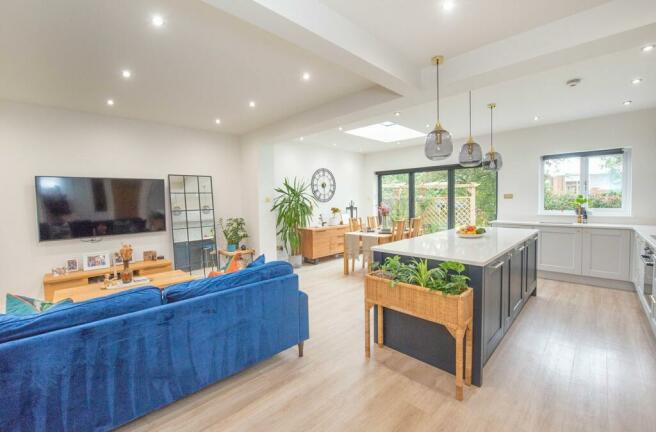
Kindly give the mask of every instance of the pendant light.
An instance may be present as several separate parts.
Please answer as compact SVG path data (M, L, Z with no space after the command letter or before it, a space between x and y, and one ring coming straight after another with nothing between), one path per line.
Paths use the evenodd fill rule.
M482 164L484 169L491 171L498 171L502 168L503 164L503 160L501 154L495 151L493 145L493 111L496 107L496 103L491 103L487 105L490 110L490 151L486 154Z
M439 117L440 113L439 108L439 66L443 61L443 56L436 56L431 60L436 66L436 94L437 122L434 130L427 135L425 143L425 154L428 159L433 160L442 160L447 158L451 155L453 151L452 136L448 131L442 128Z
M471 109L471 90L469 93L469 137L466 143L462 147L459 154L459 164L464 167L475 167L481 164L483 159L481 146L475 142L472 136L471 129L472 118Z

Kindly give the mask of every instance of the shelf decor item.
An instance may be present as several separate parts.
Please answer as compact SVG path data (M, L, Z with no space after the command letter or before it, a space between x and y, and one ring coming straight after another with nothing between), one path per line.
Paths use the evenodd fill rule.
M467 142L462 147L459 154L459 164L464 167L475 167L481 164L483 159L481 146L473 140L471 129L472 120L471 103L471 91L469 91L469 136Z
M436 67L436 103L437 121L434 129L427 135L425 143L425 156L431 160L442 160L447 158L452 155L453 150L452 135L446 130L442 126L440 122L439 87L439 66L443 61L443 56L436 56L432 58L432 62Z
M496 103L491 103L487 105L490 110L490 148L489 152L485 156L482 165L485 170L492 171L500 171L503 165L503 161L502 157L500 153L496 152L493 146L493 111L496 107Z
M454 262L442 262L438 268L429 269L426 260L415 261L410 264L402 264L399 256L391 258L387 258L378 271L368 274L365 279L365 356L370 358L370 311L372 307L377 306L377 343L381 348L384 344L384 308L393 310L445 326L455 340L455 385L456 389L455 396L457 400L463 400L463 371L465 384L471 386L473 342L473 289L467 286L467 277L461 274L464 270L464 265Z
M71 258L66 261L66 271L67 273L76 272L80 270L79 265L79 260L76 258Z
M283 242L284 247L288 254L290 263L295 267L299 267L302 265L301 244L301 236L299 229L310 225L313 210L316 204L316 200L312 194L308 192L310 186L303 181L300 181L294 178L293 182L285 178L282 186L275 189L278 195L274 199L274 204L271 210L277 213L276 224L277 230L277 234Z
M574 200L576 216L577 216L577 223L581 224L583 223L584 215L584 206L588 201L583 195L579 194Z
M317 200L321 202L329 202L333 197L336 190L336 185L335 178L332 172L326 168L320 168L314 172L311 182L312 193Z
M110 267L110 254L107 252L97 252L83 255L83 268L85 271L108 268Z
M329 225L333 226L343 224L342 215L341 216L341 211L339 208L333 207L331 209L331 217L329 221Z
M122 260L123 265L123 269L121 273L121 280L124 284L131 283L133 279L133 271L129 268L129 264L133 257L133 247L129 244L123 244L120 250L119 249L119 254Z
M237 250L240 246L241 241L248 237L245 221L243 218L229 218L227 219L219 218L218 223L225 238L227 246L226 247L227 251L233 252Z

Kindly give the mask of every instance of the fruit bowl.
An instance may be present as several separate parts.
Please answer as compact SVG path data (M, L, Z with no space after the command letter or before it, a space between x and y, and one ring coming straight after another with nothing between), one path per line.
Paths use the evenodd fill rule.
M456 232L456 235L461 238L480 238L486 234L485 228L474 226L476 225L468 225L459 228Z

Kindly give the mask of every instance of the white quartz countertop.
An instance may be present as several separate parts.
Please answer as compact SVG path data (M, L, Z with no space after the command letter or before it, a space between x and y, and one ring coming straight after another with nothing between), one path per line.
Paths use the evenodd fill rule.
M449 230L376 246L371 249L378 252L442 261L455 261L474 266L484 266L490 263L538 233L536 229L502 228L486 228L487 232L485 236L478 238L461 238L456 235L456 230Z
M639 225L623 224L601 223L589 223L585 224L562 222L536 221L523 221L501 220L492 221L492 225L511 225L531 227L539 227L543 226L548 227L575 228L602 229L625 229L634 231L644 239L651 247L656 249L656 226L652 225Z

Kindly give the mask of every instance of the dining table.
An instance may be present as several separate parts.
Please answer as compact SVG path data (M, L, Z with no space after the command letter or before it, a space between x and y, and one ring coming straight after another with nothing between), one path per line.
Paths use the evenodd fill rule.
M349 258L353 259L351 270L353 273L355 266L355 259L359 257L360 249L360 243L362 243L363 267L366 262L371 266L373 254L370 248L373 246L388 243L392 240L392 233L388 232L384 233L377 230L371 231L355 231L344 233L344 252L343 256L344 264L344 274L349 275Z

